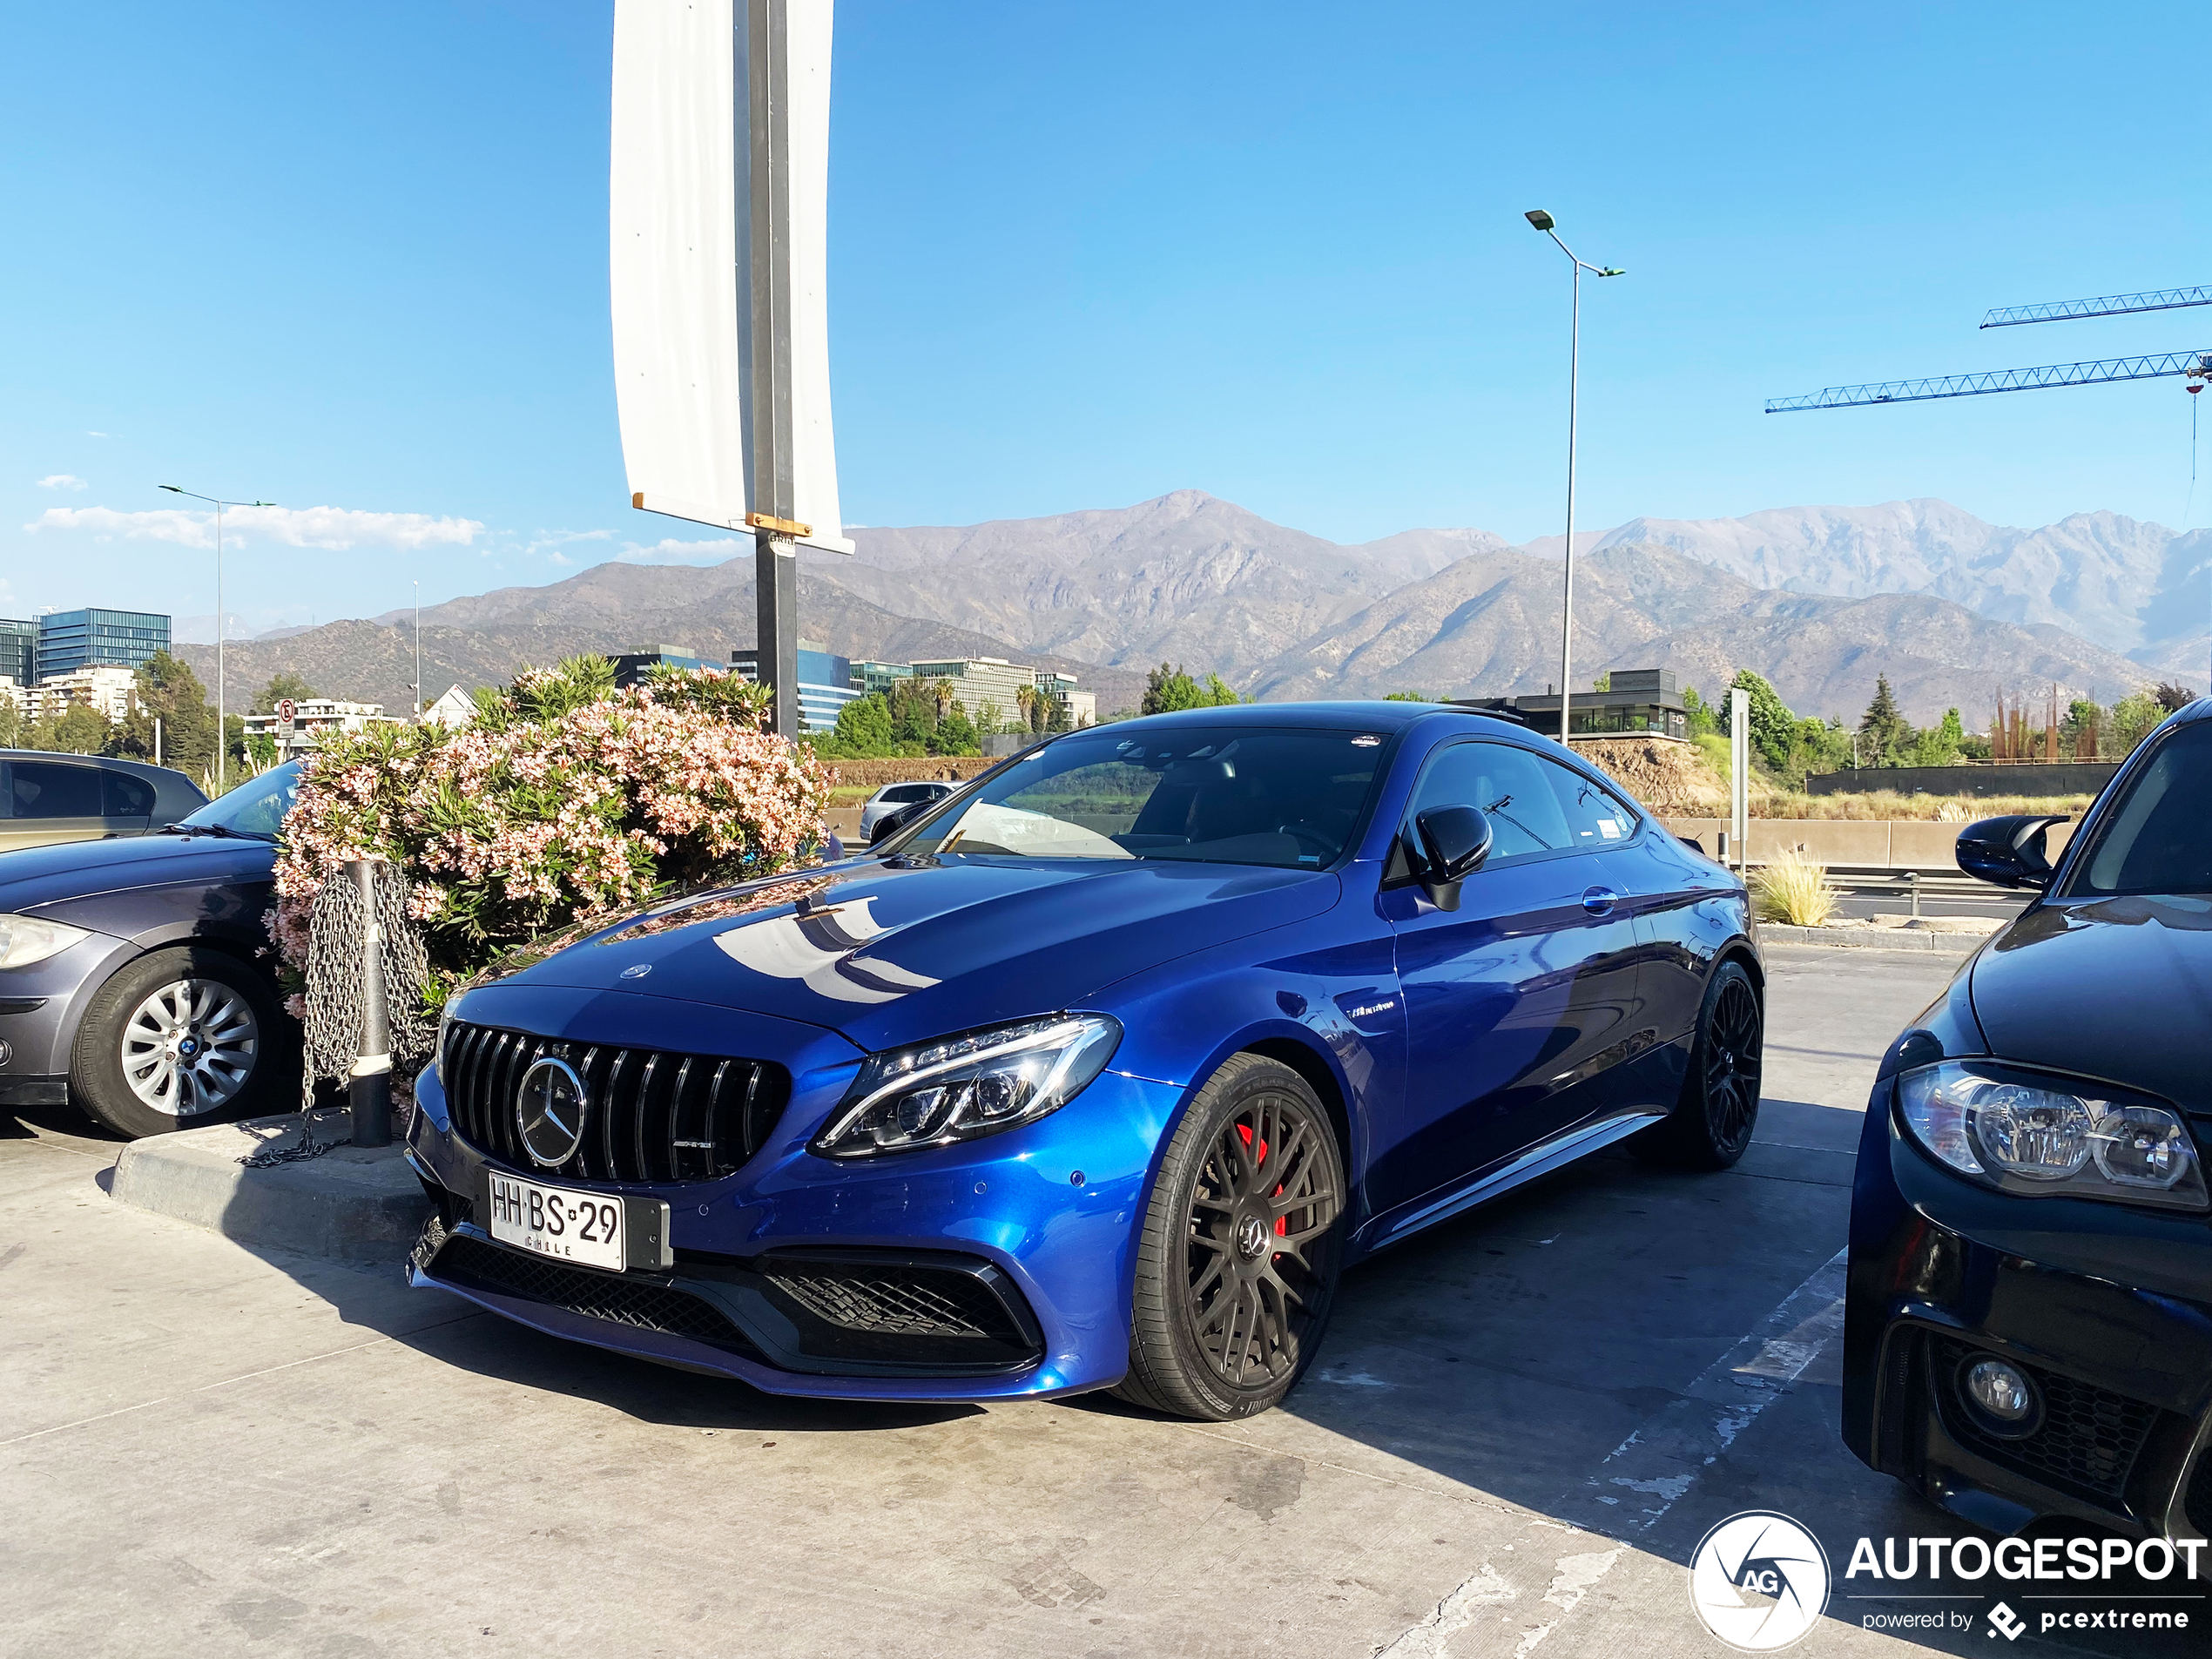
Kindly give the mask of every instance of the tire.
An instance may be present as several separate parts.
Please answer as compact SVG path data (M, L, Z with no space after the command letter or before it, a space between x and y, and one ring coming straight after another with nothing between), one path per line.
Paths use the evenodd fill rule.
M1763 1064L1764 1007L1756 982L1739 961L1729 961L1717 967L1710 976L1701 1007L1683 1091L1672 1113L1639 1137L1639 1150L1653 1161L1687 1169L1717 1172L1737 1163L1750 1143L1757 1121Z
M202 947L165 949L138 959L117 972L95 993L76 1036L69 1079L71 1099L98 1123L133 1140L280 1109L283 1084L297 1079L297 1035L267 981L251 966L224 952Z
M1276 1405L1302 1375L1320 1345L1332 1306L1341 1258L1346 1181L1337 1136L1327 1110L1301 1076L1278 1062L1244 1053L1226 1062L1193 1100L1163 1158L1140 1231L1133 1297L1130 1372L1116 1393L1138 1406L1197 1420L1222 1421L1252 1416Z

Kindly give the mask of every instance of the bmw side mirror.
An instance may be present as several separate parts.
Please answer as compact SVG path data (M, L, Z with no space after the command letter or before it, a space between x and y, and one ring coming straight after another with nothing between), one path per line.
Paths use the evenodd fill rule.
M1972 824L1958 835L1955 860L1962 872L2001 887L2040 890L2047 888L2054 871L2046 850L2047 832L2052 826L2070 821L2066 815L2005 815Z
M1453 911L1459 907L1460 882L1480 867L1493 844L1493 829L1485 813L1471 806L1431 807L1416 815L1415 828L1425 865L1420 879L1432 902L1440 910Z

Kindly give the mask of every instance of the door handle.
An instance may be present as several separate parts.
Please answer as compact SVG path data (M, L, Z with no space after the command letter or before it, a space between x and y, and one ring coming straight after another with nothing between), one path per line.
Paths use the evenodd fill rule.
M1592 915L1601 916L1609 914L1617 901L1619 895L1612 890L1602 887L1593 887L1586 890L1581 898L1582 907Z

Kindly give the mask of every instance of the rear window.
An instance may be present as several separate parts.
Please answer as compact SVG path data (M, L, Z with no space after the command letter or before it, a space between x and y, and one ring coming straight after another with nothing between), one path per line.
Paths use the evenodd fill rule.
M886 803L909 803L934 799L940 792L936 787L927 784L907 784L889 786L883 791L881 799Z
M118 770L105 769L105 815L111 818L138 819L149 817L153 810L154 791L152 786L134 775Z
M2067 896L2212 893L2212 722L2195 721L2174 728L2159 743L2155 753L2101 813L2089 853L2072 878Z

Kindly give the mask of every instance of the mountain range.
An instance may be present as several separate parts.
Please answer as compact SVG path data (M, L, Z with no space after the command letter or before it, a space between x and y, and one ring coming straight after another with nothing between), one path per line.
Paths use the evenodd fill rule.
M801 628L842 654L897 660L977 655L1015 658L1075 674L1106 712L1134 705L1149 667L1164 660L1217 672L1251 696L1494 695L1543 690L1556 678L1561 537L1515 546L1484 529L1412 529L1365 544L1335 544L1194 489L1131 506L962 527L853 528L854 556L806 553L799 570ZM1885 672L1910 718L1931 721L1952 705L1979 725L1999 690L2114 698L2159 678L2203 683L2212 532L2182 534L2110 513L2084 513L2033 531L1995 527L1939 500L1856 508L1794 507L1716 521L1638 519L1577 543L1576 682L1615 666L1672 666L1684 683L1716 691L1741 664L1758 669L1800 712L1855 717ZM603 564L547 586L509 588L425 609L421 638L426 691L505 680L518 665L582 651L682 646L718 658L752 638L752 561L748 555L712 566ZM226 654L233 683L258 687L280 668L299 671L326 693L405 706L414 664L412 611L233 642ZM185 645L179 651L207 673L212 648Z

